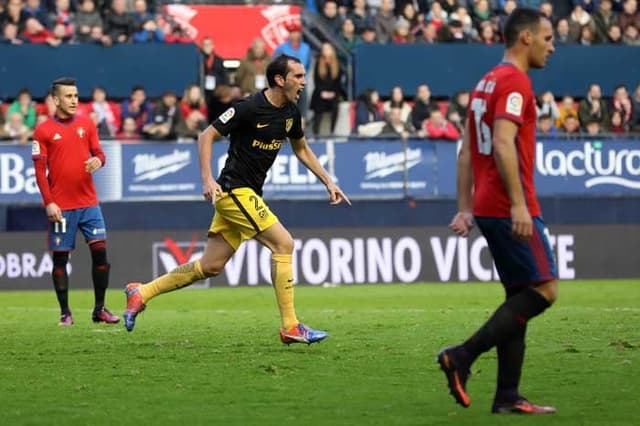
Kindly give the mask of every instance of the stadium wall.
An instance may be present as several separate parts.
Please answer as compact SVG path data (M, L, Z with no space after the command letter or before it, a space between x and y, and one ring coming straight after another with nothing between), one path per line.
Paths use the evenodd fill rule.
M374 88L382 94L389 94L393 86L400 85L406 94L414 94L418 85L428 84L434 97L450 97L458 91L467 90L475 85L486 71L502 60L503 46L485 46L474 44L441 44L371 45L359 44L355 52L355 94L360 93L368 88ZM638 84L640 72L640 57L636 47L608 45L576 46L557 46L554 54L543 71L532 70L531 74L534 90L538 93L549 90L557 96L570 95L577 97L585 97L590 83L600 83L604 95L611 96L616 85L623 84L632 89Z

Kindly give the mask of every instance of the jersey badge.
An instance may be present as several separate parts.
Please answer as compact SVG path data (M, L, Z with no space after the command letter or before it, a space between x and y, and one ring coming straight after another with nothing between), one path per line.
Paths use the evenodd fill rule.
M291 130L293 123L293 118L287 118L285 122L285 130L287 133Z
M77 133L80 138L83 138L86 133L84 128L83 127L79 127L77 130Z
M33 139L32 146L32 155L40 155L40 145L38 141L34 140Z
M62 139L62 137L59 133L55 133L53 137L53 139L54 141Z
M219 116L219 120L224 124L226 124L235 114L235 109L232 107L228 109L223 113Z
M513 92L508 95L506 105L506 112L513 115L520 116L522 112L523 102L523 98L521 94L517 92Z

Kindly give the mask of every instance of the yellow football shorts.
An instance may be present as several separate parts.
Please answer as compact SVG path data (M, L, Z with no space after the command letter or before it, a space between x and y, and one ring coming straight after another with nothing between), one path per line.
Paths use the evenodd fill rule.
M207 235L220 234L236 251L243 241L250 239L279 221L276 215L272 213L262 198L249 187L234 188L228 192L224 192L215 202L215 213Z

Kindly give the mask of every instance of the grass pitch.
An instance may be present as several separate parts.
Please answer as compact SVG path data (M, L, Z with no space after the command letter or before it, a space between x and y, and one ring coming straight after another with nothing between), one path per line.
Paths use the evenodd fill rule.
M558 415L539 417L489 415L496 377L496 351L488 352L474 366L468 389L474 403L467 410L457 406L447 392L445 380L434 361L439 348L465 339L487 318L503 297L498 284L423 285L419 284L325 288L297 287L296 304L301 321L330 332L330 338L320 344L283 346L277 338L278 314L271 288L233 288L179 291L153 300L131 334L121 326L93 325L90 320L92 291L74 291L69 295L76 325L65 329L57 326L58 311L53 292L0 292L0 424L7 425L362 425L529 425L636 425L640 386L640 281L584 281L561 284L561 298L555 306L530 324L521 392L534 401L558 406ZM125 303L122 291L108 293L108 308L120 314Z

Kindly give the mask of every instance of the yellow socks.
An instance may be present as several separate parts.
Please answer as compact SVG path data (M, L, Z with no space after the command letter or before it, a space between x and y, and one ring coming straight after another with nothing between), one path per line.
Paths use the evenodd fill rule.
M177 267L171 271L140 287L139 291L142 297L144 303L146 303L155 296L187 286L194 282L205 278L199 259L195 261Z
M271 275L273 286L275 290L278 306L280 311L282 328L287 330L298 323L294 307L294 288L292 264L292 255L280 254L272 254Z

